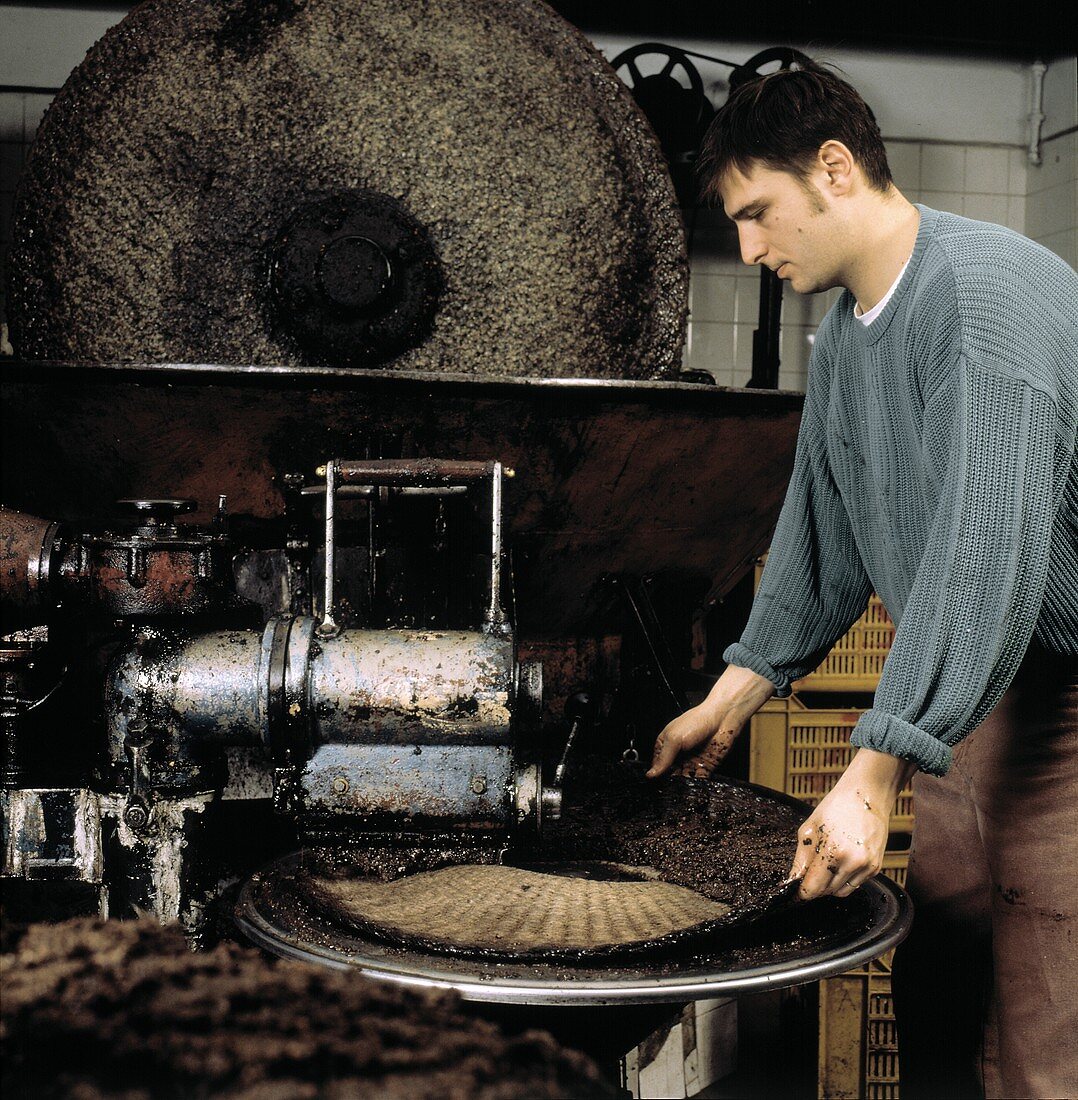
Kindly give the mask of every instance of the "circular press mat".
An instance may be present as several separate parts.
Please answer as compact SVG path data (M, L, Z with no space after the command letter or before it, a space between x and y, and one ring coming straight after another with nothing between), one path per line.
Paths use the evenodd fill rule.
M600 865L565 865L533 869L499 865L464 864L416 874L392 881L307 876L310 902L357 932L407 947L487 957L540 958L546 959L609 956L657 946L674 937L717 926L731 913L731 907L685 888L658 880L658 872L645 868L604 868ZM593 877L613 872L615 879Z

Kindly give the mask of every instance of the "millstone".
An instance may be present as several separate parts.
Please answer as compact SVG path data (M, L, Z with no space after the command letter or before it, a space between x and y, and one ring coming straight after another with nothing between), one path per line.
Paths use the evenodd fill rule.
M647 378L677 370L686 322L687 271L680 215L659 146L627 90L583 36L538 0L149 0L109 31L71 76L41 125L16 201L9 299L13 342L22 358L109 362L153 361L356 366L503 376Z

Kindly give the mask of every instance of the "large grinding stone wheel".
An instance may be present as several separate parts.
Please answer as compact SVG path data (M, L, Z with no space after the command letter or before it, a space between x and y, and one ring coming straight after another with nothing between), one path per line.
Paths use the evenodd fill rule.
M687 269L680 215L659 146L627 90L581 34L536 0L149 0L107 33L72 75L43 121L17 198L10 286L12 337L21 358L99 362L151 361L353 366L505 376L652 378L677 370L686 322Z

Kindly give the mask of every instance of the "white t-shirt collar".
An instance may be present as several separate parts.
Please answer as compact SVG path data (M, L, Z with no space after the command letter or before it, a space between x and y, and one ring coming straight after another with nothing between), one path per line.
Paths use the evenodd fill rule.
M906 261L891 286L883 297L876 305L866 312L862 312L859 304L855 303L854 308L854 316L866 326L870 325L882 312L893 295L901 280L910 262L911 256Z

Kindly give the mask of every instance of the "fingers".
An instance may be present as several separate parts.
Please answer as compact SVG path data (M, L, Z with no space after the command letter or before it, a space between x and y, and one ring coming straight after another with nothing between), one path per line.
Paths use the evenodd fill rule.
M665 726L657 738L654 749L652 764L646 774L647 778L656 778L668 772L682 752L691 746L688 742L689 731L685 720L692 712L686 712Z
M676 735L671 734L669 726L660 733L654 748L652 764L646 774L647 778L656 778L666 773L677 759L680 749L680 743Z
M797 833L797 849L791 866L790 879L800 878L799 898L804 901L826 896L847 897L879 871L880 867L861 841L844 834L834 834L825 823L809 818Z
M675 774L682 777L697 779L709 779L713 772L715 764L706 759L704 754L698 754L684 762L676 769Z
M691 778L709 778L728 753L733 743L734 735L729 731L720 730L708 743L703 750L685 761L678 770L677 774Z
M665 727L656 740L651 767L646 774L648 778L656 778L668 772L684 754L692 752L703 742L708 741L704 749L684 762L678 771L679 775L695 778L708 778L729 751L738 733L738 729L720 729L715 732L689 711Z
M841 898L847 897L853 893L866 881L874 875L871 873L854 873L853 875L833 891L833 896Z

